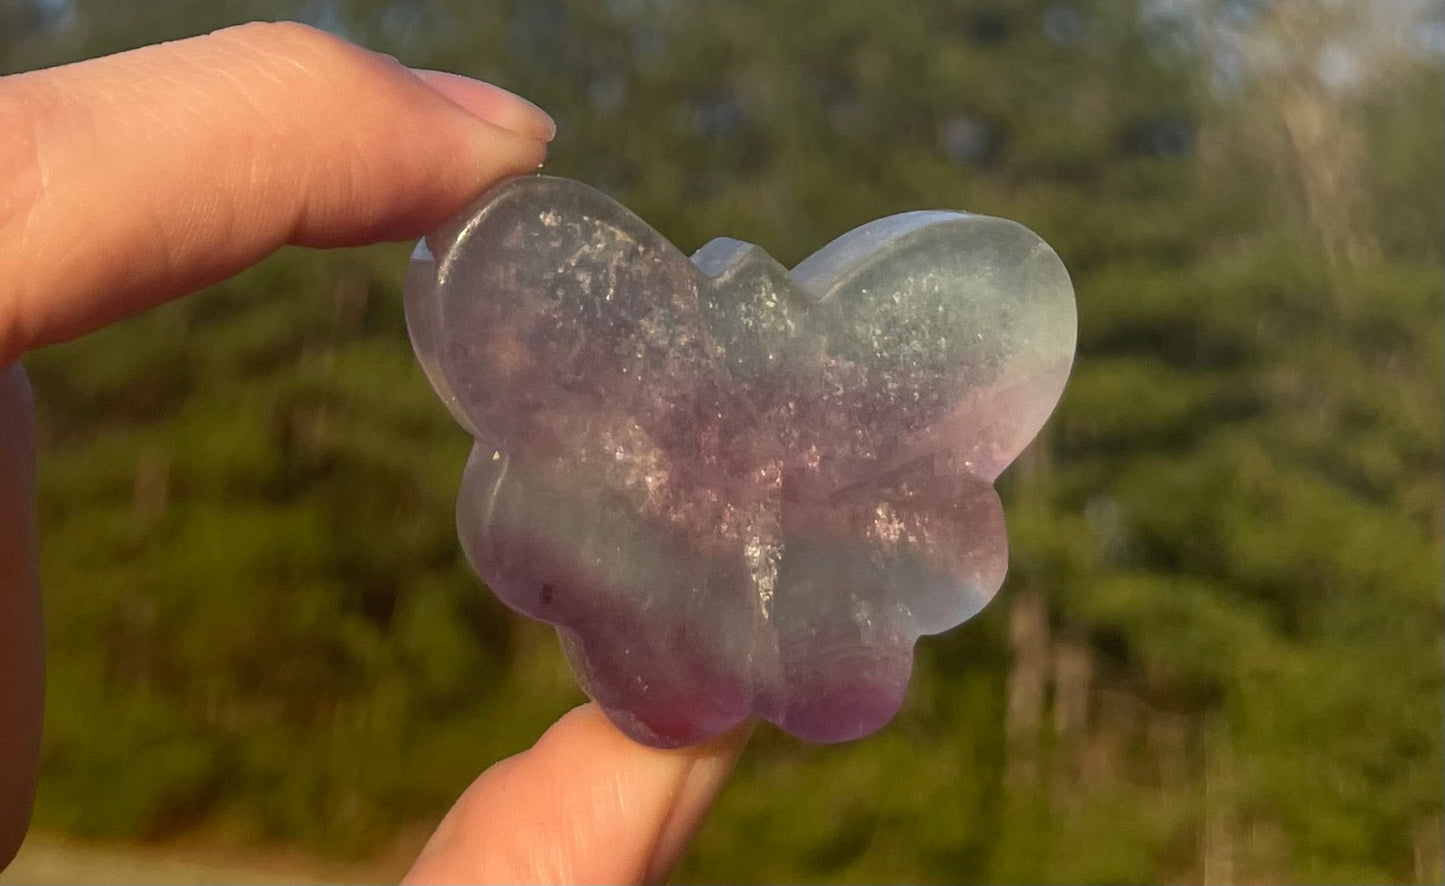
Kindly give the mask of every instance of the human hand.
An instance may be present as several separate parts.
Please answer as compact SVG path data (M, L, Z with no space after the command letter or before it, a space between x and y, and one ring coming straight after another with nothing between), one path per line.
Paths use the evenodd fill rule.
M414 71L303 25L248 26L60 68L0 78L0 526L0 867L14 855L26 827L38 770L43 660L36 551L33 410L19 358L30 349L73 338L224 278L287 244L325 247L414 238L435 226L496 180L537 168L554 130L550 119L534 106L497 88L453 75ZM617 732L593 705L565 715L534 747L483 772L447 815L408 875L409 881L632 882L664 878L704 815L741 748L741 734L681 752L640 747Z

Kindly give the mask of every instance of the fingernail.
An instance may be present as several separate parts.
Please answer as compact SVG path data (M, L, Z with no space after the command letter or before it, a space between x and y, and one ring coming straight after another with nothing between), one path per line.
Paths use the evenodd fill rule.
M661 830L650 859L645 882L656 883L665 881L693 836L697 832L736 763L752 731L752 726L748 725L713 741L699 749L699 755L683 776L671 809Z
M535 104L513 93L491 84L452 73L412 68L412 73L432 89L469 112L491 123L527 137L549 142L556 136L556 125L552 118Z

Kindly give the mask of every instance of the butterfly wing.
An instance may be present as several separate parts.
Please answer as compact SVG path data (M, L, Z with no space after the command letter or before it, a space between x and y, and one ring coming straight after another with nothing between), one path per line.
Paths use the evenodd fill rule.
M706 278L681 252L626 209L592 188L564 179L532 177L504 183L417 250L407 288L408 324L423 367L452 412L476 439L458 500L458 529L469 560L494 593L510 607L558 626L585 685L612 718L640 740L666 746L699 742L748 716L747 674L737 667L753 632L749 608L716 597L745 587L740 543L719 525L736 511L699 467L722 462L729 428L748 415L721 402L732 386L699 294Z
M810 314L824 339L827 356L841 382L816 408L836 415L841 426L872 429L872 437L853 447L856 472L886 471L929 453L945 451L958 455L971 473L991 482L1037 434L1059 398L1072 363L1076 332L1073 291L1066 269L1051 248L1025 226L1000 218L948 212L912 212L872 222L838 238L794 269L793 278L818 301Z
M566 450L568 459L588 458L574 448L585 439L604 446L598 416L627 416L652 431L717 368L698 310L699 274L685 256L631 212L594 189L569 180L537 176L510 180L485 195L448 230L426 240L414 258L407 296L408 324L430 379L461 422L481 441L504 452L536 458Z

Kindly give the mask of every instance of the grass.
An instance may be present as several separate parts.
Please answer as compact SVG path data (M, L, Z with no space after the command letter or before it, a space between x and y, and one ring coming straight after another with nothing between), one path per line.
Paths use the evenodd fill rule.
M0 873L0 886L15 884L115 884L138 883L169 884L203 883L224 884L296 884L397 882L408 864L402 857L348 865L322 862L290 850L264 849L225 849L195 844L171 845L143 845L119 842L88 842L52 832L31 832L13 863Z

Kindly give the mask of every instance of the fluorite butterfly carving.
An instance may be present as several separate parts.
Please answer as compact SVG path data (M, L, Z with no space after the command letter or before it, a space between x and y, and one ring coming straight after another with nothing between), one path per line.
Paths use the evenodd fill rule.
M873 221L834 241L789 272L755 245L714 239L690 260L633 214L595 189L556 177L527 177L501 184L417 247L408 273L405 311L416 352L437 392L475 441L457 504L460 539L475 570L509 607L556 626L583 686L622 729L647 745L674 746L703 741L749 718L762 717L807 740L836 743L871 733L892 718L905 694L917 637L947 630L977 613L999 588L1007 563L1004 517L992 482L1038 432L1062 391L1074 355L1075 317L1072 287L1060 259L1038 236L1009 220L952 212L912 212Z

